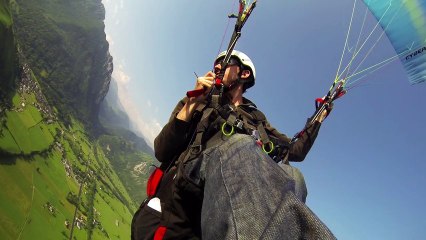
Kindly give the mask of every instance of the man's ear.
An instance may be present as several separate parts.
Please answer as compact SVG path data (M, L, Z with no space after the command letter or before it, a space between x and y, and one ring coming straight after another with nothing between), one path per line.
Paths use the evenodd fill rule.
M250 77L251 74L250 70L244 70L240 73L242 74L240 75L242 79L246 79L246 78Z

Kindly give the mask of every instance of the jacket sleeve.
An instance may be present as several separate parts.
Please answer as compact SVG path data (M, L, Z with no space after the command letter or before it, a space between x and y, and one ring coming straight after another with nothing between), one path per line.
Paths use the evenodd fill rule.
M176 116L185 104L186 99L184 98L177 104L170 117L169 121L163 128L157 137L155 138L154 143L155 156L160 162L164 163L172 161L176 156L182 152L185 148L189 139L189 131L191 128L191 123L180 120L176 118Z
M272 132L272 134L279 138L283 142L288 144L287 149L282 152L282 158L286 159L286 161L299 162L303 161L313 145L316 138L320 129L321 123L315 121L315 122L308 127L295 142L291 143L291 139L274 128L268 123L267 124L268 130Z

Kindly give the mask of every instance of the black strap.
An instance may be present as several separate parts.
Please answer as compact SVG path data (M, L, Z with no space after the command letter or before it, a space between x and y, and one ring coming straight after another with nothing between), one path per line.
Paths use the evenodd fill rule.
M226 123L229 127L236 128L236 132L257 136L256 140L260 140L264 151L273 156L275 148L289 148L288 144L278 141L278 137L268 136L274 131L268 130L266 118L264 114L253 105L246 105L239 107L237 111L236 111L228 104L221 106L218 102L214 100L214 94L212 100L209 104L201 105L195 111L202 115L195 129L192 139L185 155L185 157L179 159L179 161L185 162L198 156L204 150L208 147L212 147L220 141L226 138L219 127ZM215 132L209 131L209 136L205 136L206 131L212 127L217 130Z

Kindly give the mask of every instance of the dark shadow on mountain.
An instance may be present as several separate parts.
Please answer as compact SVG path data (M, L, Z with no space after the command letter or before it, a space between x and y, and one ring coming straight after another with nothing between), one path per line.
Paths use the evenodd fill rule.
M3 10L7 12L2 16L4 20L0 22L0 88L0 117L4 116L5 112L4 109L9 109L12 105L12 98L16 91L16 85L15 81L16 77L20 75L20 70L18 62L16 43L11 25L7 24L9 19L11 22L11 17L10 12L8 6L5 6Z

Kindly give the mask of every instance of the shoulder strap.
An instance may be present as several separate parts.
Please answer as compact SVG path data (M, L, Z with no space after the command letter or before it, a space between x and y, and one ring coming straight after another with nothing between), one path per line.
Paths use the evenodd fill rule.
M239 111L245 123L251 122L254 126L253 126L255 129L252 135L256 137L259 142L262 146L263 150L267 153L271 153L272 152L274 148L274 144L270 139L266 130L266 118L264 114L258 109L256 107L254 104L248 104L250 105L246 105L239 108Z

